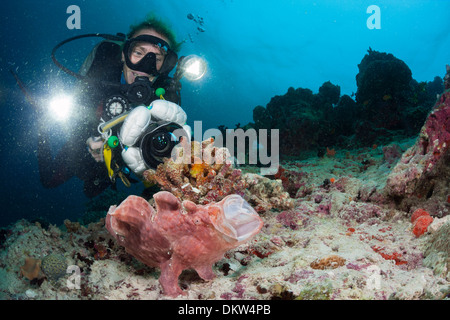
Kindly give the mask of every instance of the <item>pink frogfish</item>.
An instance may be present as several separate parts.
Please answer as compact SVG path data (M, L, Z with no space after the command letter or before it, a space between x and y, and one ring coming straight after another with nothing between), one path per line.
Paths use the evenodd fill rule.
M248 241L260 231L263 225L263 221L252 207L240 195L229 195L219 202L206 205L198 205L188 200L181 202L171 192L161 191L154 195L156 210L143 198L138 196L130 196L118 206L111 206L106 217L106 228L119 243L125 247L126 251L148 266L157 267L161 269L160 281L164 294L175 297L181 294L187 294L178 286L178 277L184 269L194 269L203 280L212 280L215 276L211 265L220 260L227 251Z

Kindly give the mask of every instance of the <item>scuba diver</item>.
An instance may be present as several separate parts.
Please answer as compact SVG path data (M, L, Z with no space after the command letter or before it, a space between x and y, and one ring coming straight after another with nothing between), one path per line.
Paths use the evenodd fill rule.
M101 193L110 186L115 187L116 177L120 177L124 184L130 186L130 168L138 177L147 168L155 168L161 162L163 157L168 157L178 138L182 135L190 139L190 128L186 123L186 114L180 106L180 79L183 75L178 69L184 56L178 59L177 53L181 44L176 42L174 33L160 19L150 16L140 24L131 26L128 35L119 34L115 36L98 34L82 35L64 41L53 49L52 58L56 65L69 74L81 80L77 93L77 113L80 118L72 121L73 129L70 137L54 158L51 151L49 135L42 124L39 129L38 162L41 182L45 188L55 188L75 176L84 181L84 194L90 198ZM85 36L99 36L106 39L96 45L84 62L78 74L61 65L54 56L55 51L64 44ZM179 63L173 78L169 77L169 73ZM181 130L182 134L174 135L175 130ZM122 152L115 146L122 145Z

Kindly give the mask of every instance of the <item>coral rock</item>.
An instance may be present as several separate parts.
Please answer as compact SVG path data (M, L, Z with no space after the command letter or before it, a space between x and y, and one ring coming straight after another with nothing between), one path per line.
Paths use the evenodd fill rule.
M444 216L449 213L443 200L448 193L448 186L450 167L449 163L450 155L450 90L446 90L440 97L421 130L420 135L415 144L410 148L404 152L400 160L392 170L388 177L385 188L386 195L399 200L414 196L420 199L428 199L432 202L440 201L439 207L435 212L441 212L439 216Z
M322 270L327 269L334 269L344 265L346 261L345 259L336 255L332 255L318 260L316 260L310 264L311 268L316 269Z
M243 194L246 186L241 178L241 170L235 169L231 161L231 156L228 149L215 147L213 138L201 142L193 141L189 145L184 139L174 151L175 156L170 158L166 158L163 163L159 164L156 170L151 169L144 172L144 179L148 182L158 184L162 190L169 191L182 200L189 200L196 203L205 204L218 201L231 194L239 193Z
M178 277L184 269L195 269L201 278L208 281L215 277L211 267L216 262L222 258L225 252L247 241L261 230L263 224L262 220L249 204L238 195L231 195L226 197L218 203L201 206L187 200L181 202L172 194L163 190L154 195L156 210L143 198L136 196L130 196L117 207L112 205L106 217L106 228L129 253L139 260L147 265L161 268L161 275L159 280L165 294L175 297L183 292L178 285Z
M195 203L203 205L219 201L231 194L237 194L242 196L254 206L256 211L260 213L274 208L282 210L291 208L294 204L293 200L284 189L281 180L273 180L254 174L244 174L240 169L236 169L230 159L230 154L227 148L214 147L212 138L202 142L192 141L189 149L183 140L175 151L176 156L170 159L166 158L163 163L159 164L156 170L151 169L144 172L144 179L149 182L158 184L162 190L170 192L182 200L189 200Z
M434 218L432 223L430 224L428 228L428 232L433 233L435 233L440 230L441 227L447 223L449 223L450 221L450 215L448 215L442 218ZM450 233L449 236L450 238Z
M423 216L419 216L415 221L413 231L416 237L420 237L422 235L426 232L429 225L433 222L433 218L431 216L427 215L421 215Z
M242 178L247 186L248 186L244 193L247 200L254 205L257 212L263 212L270 209L285 210L293 208L295 203L293 199L290 197L289 193L285 191L281 180L273 180L256 174L246 173Z

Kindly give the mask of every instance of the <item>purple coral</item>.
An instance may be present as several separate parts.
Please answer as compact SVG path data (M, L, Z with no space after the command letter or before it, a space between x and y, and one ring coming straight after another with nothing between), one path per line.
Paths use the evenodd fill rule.
M390 165L397 161L401 156L402 155L402 151L399 145L394 143L394 144L389 145L382 148L384 156L384 161Z
M449 157L450 137L450 91L446 90L440 97L421 130L420 136L416 143L403 154L401 159L392 170L387 180L385 188L386 193L390 196L400 198L416 195L419 199L425 197L432 190L433 194L438 192L436 185L439 185L431 178L438 177L444 180L448 165L445 160ZM450 74L450 69L446 71Z
M318 207L318 212L322 214L328 215L330 214L331 206L331 202L329 202L325 204L320 204Z
M378 206L373 204L367 203L353 203L343 207L339 214L341 218L348 221L350 220L354 220L359 223L362 223L372 218L383 218L385 214L383 210Z
M289 211L284 211L277 215L276 219L281 223L285 226L293 230L297 230L299 226L298 225L298 220L297 216L295 212L291 210L287 210Z
M290 283L294 283L294 284L301 280L304 280L310 278L314 273L313 271L304 269L302 269L300 270L295 272L285 279L285 281L289 281Z
M279 214L276 217L277 221L279 221L282 225L291 229L292 230L297 230L301 227L306 227L309 223L310 219L308 215L305 214L302 209L297 208L296 210L289 210L283 211Z

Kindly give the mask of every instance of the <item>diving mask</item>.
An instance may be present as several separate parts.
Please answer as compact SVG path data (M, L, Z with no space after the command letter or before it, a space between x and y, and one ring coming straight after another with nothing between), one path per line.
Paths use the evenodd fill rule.
M125 43L123 48L123 52L126 64L130 69L152 75L168 74L175 66L178 60L177 54L171 50L169 44L164 40L154 36L148 35L141 35L137 37L128 39ZM158 52L149 52L144 48L149 45L156 47ZM157 59L164 59L163 63L159 71L157 68Z

